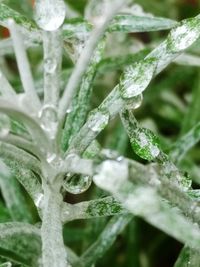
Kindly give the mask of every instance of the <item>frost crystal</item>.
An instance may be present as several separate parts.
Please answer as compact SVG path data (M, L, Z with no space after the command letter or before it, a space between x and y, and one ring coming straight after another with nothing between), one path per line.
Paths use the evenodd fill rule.
M153 76L155 68L155 60L151 58L150 58L135 64L134 65L127 68L123 76L122 77L120 84L120 91L123 98L127 99L132 98L136 96L141 94L146 88L150 82Z
M66 12L65 7L64 1L62 0L46 0L40 1L42 0L36 0L35 5L35 19L39 27L44 30L48 31L52 31L56 30L61 26L64 21Z

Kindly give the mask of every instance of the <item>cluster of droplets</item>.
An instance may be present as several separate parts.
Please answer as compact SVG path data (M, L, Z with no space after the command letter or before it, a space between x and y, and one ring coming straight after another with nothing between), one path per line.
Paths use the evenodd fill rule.
M66 11L65 6L65 4L63 0L46 0L40 1L42 0L36 0L35 3L35 19L37 23L40 28L46 31L54 31L58 29L63 23L65 18Z
M0 114L0 138L4 138L5 137L9 134L11 126L10 118L5 114L1 113Z

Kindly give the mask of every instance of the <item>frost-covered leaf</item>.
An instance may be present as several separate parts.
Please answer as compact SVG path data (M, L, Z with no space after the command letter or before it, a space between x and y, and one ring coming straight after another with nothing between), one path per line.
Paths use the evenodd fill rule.
M131 32L140 32L157 31L161 30L170 29L178 24L177 23L177 22L166 18L152 17L148 17L140 16L142 17L126 14L122 14L116 16L111 23L109 27L110 32L114 31Z

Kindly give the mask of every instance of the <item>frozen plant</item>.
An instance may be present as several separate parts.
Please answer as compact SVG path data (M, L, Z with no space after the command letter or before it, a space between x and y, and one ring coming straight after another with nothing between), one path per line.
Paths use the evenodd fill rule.
M146 15L138 4L130 7L132 1L116 0L90 0L86 7L84 20L77 19L79 15L62 0L36 0L34 6L34 21L30 20L1 2L0 5L0 24L9 29L10 36L0 41L0 54L2 58L0 80L0 185L3 198L5 202L8 220L0 224L0 255L4 260L0 266L85 267L94 266L114 242L117 237L136 215L152 225L183 243L184 247L177 260L176 267L185 266L196 267L200 260L200 218L199 191L191 188L192 180L182 170L179 164L186 154L200 139L200 127L198 122L167 151L161 146L158 135L149 129L142 127L136 118L135 111L141 107L144 93L153 78L173 62L181 63L181 54L190 63L195 56L183 53L200 38L200 15L184 20L179 23L174 20ZM119 82L98 107L92 110L92 101L95 75L121 64L116 60L105 60L107 37L115 32L123 34L155 31L170 30L167 38L151 51L138 51L127 63L123 63L124 70ZM113 216L95 242L79 256L68 245L68 237L63 238L63 228L67 223L82 219L102 218ZM137 156L149 164L144 164L125 156L124 144L115 140L115 150L102 148L97 137L118 114L129 138L132 149ZM9 54L15 54L21 85L7 81L12 78L9 71L5 68L4 59ZM99 190L91 200L70 204L65 197L67 193L77 195L91 189L92 181ZM42 66L37 67L35 58L28 60L27 49L39 49L43 46ZM74 65L69 69L65 69L66 53ZM100 197L98 192L104 192L106 196ZM33 68L39 68L34 73L34 80L32 74ZM140 12L134 11L134 7L139 7ZM4 250L13 251L5 255ZM26 193L21 189L20 184L25 189ZM122 129L120 134L126 136ZM38 72L43 74L42 80ZM37 211L37 216L32 210Z

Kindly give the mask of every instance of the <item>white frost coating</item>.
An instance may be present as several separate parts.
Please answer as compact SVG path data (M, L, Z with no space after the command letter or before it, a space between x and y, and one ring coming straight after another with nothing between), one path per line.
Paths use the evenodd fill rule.
M109 120L109 113L107 112L98 111L93 113L92 113L88 121L88 127L94 132L99 132L104 129L107 124L108 124Z
M48 31L52 31L56 30L63 24L65 17L66 11L65 4L63 0L36 0L35 5L35 18L36 22L41 29Z
M1 138L5 137L9 134L10 128L10 120L8 116L6 114L0 113L0 136Z
M138 187L134 192L134 194L128 194L128 196L124 199L123 200L123 204L127 209L131 211L136 215L144 215L145 213L145 216L153 214L154 210L156 211L158 209L159 203L157 197L156 197L154 189L150 188L144 188Z
M155 68L155 60L151 59L147 59L135 64L134 65L127 68L120 83L120 88L122 97L126 99L134 97L141 94L146 88L149 84L153 76Z
M94 183L101 188L112 192L116 192L121 186L128 178L128 166L127 162L123 161L118 162L111 160L106 160L99 166L97 172L98 172L93 178Z
M190 24L183 24L183 25L174 29L170 32L169 38L170 44L170 48L174 51L180 51L185 49L191 45L196 41L199 36L199 28L194 26L195 27L191 27Z

